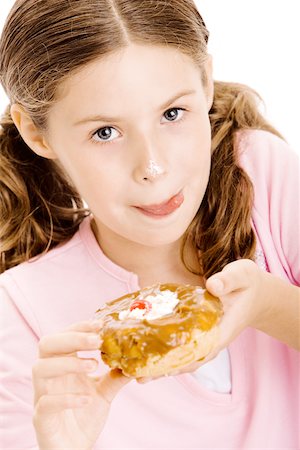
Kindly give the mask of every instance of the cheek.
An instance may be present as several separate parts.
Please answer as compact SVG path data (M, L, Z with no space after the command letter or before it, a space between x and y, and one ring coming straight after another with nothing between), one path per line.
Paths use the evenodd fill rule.
M101 163L89 160L88 158L77 157L73 154L71 155L65 155L59 160L60 164L64 171L69 177L79 193L88 204L90 208L98 203L102 203L107 198L112 198L116 196L119 184L116 181L115 176L108 171L103 169Z
M181 157L182 168L189 174L199 174L203 176L210 170L211 156L211 130L205 127L193 127L186 136L188 136L185 140L181 140L181 145L178 146L178 152L181 152L182 158Z
M95 175L91 175L86 179L81 179L80 183L81 185L81 195L84 196L90 207L92 209L96 207L98 210L102 208L106 208L106 205L108 205L110 209L116 202L120 196L120 181L116 180L113 176L107 176L107 174L102 172L98 170Z

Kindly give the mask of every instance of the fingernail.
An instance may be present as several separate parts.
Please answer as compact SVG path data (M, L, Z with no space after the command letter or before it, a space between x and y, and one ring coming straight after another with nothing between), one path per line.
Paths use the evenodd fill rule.
M103 325L103 320L99 319L94 319L96 320L92 320L91 323L91 327L95 329L98 329L102 327Z
M103 340L99 337L101 336L95 335L90 335L89 337L88 335L87 341L88 339L88 344L94 347L99 347L101 345L102 341Z

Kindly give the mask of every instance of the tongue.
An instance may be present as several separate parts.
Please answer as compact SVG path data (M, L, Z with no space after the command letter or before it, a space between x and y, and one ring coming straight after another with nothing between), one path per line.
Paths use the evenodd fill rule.
M168 214L175 210L176 209L183 203L184 199L184 197L182 193L178 193L180 194L173 196L169 201L164 204L155 206L155 205L145 208L140 208L143 209L143 210L153 214L159 215L163 215Z

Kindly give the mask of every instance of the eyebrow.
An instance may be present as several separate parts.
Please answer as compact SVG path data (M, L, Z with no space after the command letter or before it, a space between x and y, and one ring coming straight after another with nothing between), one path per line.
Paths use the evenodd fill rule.
M100 114L102 115L91 116L87 117L76 122L72 125L77 126L85 123L92 122L96 122L100 121L107 122L119 122L123 120L121 117L117 117L107 116ZM167 101L162 105L161 105L160 109L165 109L169 106L176 100L177 100L182 97L196 93L196 90L186 90L181 92L180 92Z

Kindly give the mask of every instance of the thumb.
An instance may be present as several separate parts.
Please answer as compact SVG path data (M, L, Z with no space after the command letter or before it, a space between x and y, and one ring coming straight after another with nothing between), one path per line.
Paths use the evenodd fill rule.
M102 376L98 383L98 391L110 404L119 391L127 384L133 379L123 375L120 369L113 369Z
M253 261L245 259L241 259L232 262L226 265L221 272L213 275L207 280L206 285L206 289L214 295L219 296L223 296L231 292L247 288L253 279L254 274L257 272L257 265Z

